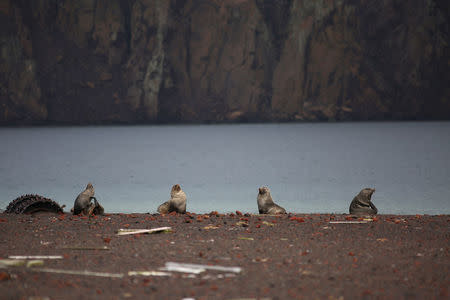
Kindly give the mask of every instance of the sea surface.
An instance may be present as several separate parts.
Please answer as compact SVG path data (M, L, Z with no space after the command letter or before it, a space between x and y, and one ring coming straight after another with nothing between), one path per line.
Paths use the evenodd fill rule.
M268 186L276 203L295 213L347 213L351 200L364 186L377 189L372 199L381 214L450 214L450 122L384 122L379 123L324 123L142 126L58 127L0 128L0 209L5 209L9 202L22 194L35 193L51 198L70 210L76 197L90 181L96 189L96 196L107 212L126 212L155 213L158 205L169 199L171 186L179 182L188 197L187 211L203 213L215 210L225 213L237 211L257 213L257 195L259 186Z

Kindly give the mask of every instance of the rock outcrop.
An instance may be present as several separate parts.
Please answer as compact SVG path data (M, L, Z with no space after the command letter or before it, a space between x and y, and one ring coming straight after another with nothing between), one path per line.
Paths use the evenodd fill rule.
M78 124L188 122L370 120L397 120L450 119L449 55L448 49L449 3L441 0L382 1L302 0L86 0L79 1L23 0L0 0L0 124Z

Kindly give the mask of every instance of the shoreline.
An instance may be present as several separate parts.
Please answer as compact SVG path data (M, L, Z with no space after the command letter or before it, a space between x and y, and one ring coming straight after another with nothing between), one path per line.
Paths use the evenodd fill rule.
M7 266L0 269L0 293L7 299L27 299L31 297L47 297L53 299L99 298L104 299L180 299L184 298L205 299L229 299L248 298L291 299L412 298L423 299L427 298L444 299L449 297L450 269L450 215L376 215L371 221L364 218L353 218L345 214L292 214L273 216L236 213L227 214L211 213L207 214L163 215L144 213L125 214L121 213L90 217L74 216L68 213L60 214L42 213L34 215L0 214L0 260L14 255L53 256L63 257L58 259L39 259L35 266ZM166 270L174 262L224 267L226 271L205 269L196 274ZM120 229L148 229L166 226L173 228L170 233L142 234L119 236L115 233ZM229 267L241 268L239 272L230 272Z

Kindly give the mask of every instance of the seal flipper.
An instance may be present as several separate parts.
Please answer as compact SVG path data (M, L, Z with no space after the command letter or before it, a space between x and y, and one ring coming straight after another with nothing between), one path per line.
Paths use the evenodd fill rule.
M276 204L273 205L273 206L269 208L267 213L270 214L286 214L286 210L282 207Z

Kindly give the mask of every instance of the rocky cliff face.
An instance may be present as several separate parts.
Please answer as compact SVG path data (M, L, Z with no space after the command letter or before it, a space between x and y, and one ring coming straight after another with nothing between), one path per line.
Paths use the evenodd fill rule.
M360 1L320 0L95 0L66 1L44 0L0 0L0 124L78 123L105 123L235 121L344 120L439 119L450 119L449 50L449 3L441 0L374 0Z

